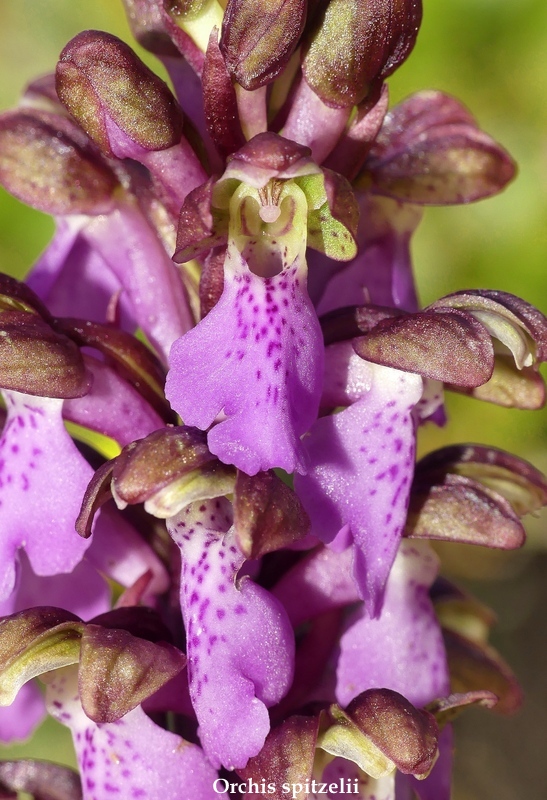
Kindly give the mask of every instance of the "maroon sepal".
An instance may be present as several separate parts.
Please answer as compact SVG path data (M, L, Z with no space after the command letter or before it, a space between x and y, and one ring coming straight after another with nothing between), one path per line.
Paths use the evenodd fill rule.
M224 16L220 44L220 48L226 60L227 67L237 82L247 90L254 90L274 80L284 69L297 46L305 24L307 7L307 0L229 0Z
M108 613L86 624L76 616L58 608L38 607L19 612L0 620L0 690L4 704L12 699L23 684L33 677L46 674L63 667L78 664L78 680L80 699L86 715L98 723L115 721L140 704L180 672L186 664L186 656L172 645L152 634L154 641L139 635L144 631L146 636L160 620L155 611L144 608L124 609ZM126 629L114 626L126 625L133 630L137 630L137 635ZM144 623L138 621L142 616Z
M226 157L243 146L245 142L245 138L241 126L238 112L236 94L222 53L217 41L218 29L212 28L203 68L202 79L205 117L209 134L222 158Z
M466 637L455 631L444 628L443 633L448 660L452 691L462 693L486 690L496 695L499 699L494 711L506 714L513 713L519 709L523 701L523 693L513 672L496 650L487 644Z
M547 319L543 313L526 301L510 293L494 290L475 290L471 289L450 294L431 304L428 309L451 308L459 309L469 313L476 314L478 319L490 320L492 335L496 335L496 321L509 324L523 333L528 339L536 361L540 363L547 361Z
M326 346L338 342L345 341L359 337L370 332L383 320L389 320L399 316L403 316L404 312L399 309L372 305L365 306L349 306L333 310L320 317L320 322L324 340Z
M84 626L81 643L78 679L82 707L89 718L99 723L112 722L123 716L153 694L182 670L186 663L186 657L172 645L164 642L156 643L133 635L126 630L89 623Z
M90 377L86 371L84 361L76 344L61 333L56 332L43 318L33 311L0 310L0 387L40 397L61 398L72 398L84 396L90 389Z
M427 311L381 320L366 336L353 340L354 351L365 360L404 371L416 373L428 378L472 387L481 385L489 379L493 371L494 353L490 335L483 325L470 314L455 309L451 311Z
M52 319L50 312L40 299L26 283L18 280L11 276L4 273L0 273L0 312L6 311L20 311L39 314L46 322L51 323Z
M334 724L321 734L319 742L321 747L331 754L350 758L357 763L361 760L357 734L361 734L365 741L371 743L382 756L384 763L380 764L376 776L372 771L368 772L375 778L387 774L396 767L402 773L425 777L430 771L437 755L438 729L433 715L422 709L416 709L405 697L392 690L379 688L366 690L353 699L344 711L337 705L331 705L328 714ZM367 750L363 747L363 767L368 760Z
M165 398L163 390L166 375L162 365L149 348L132 335L110 325L69 318L55 319L55 327L78 344L79 347L91 347L96 349L104 356L107 363L136 389L145 400L153 407L166 423L176 423L176 418Z
M107 156L134 157L133 146L149 151L164 150L180 142L183 130L183 119L181 109L166 84L147 67L127 44L111 34L100 31L87 30L77 35L63 48L56 72L56 88L60 99L70 113Z
M142 47L160 57L180 57L180 53L167 32L167 27L164 20L164 0L122 0L133 37Z
M407 98L387 115L381 130L371 149L362 173L357 179L356 187L369 187L373 191L404 202L429 205L443 205L472 202L499 193L514 176L516 171L515 163L504 149L479 129L476 122L468 110L452 97L435 91L424 91Z
M448 474L433 484L418 479L414 481L411 492L408 516L404 535L414 538L426 538L486 546L491 548L514 549L523 546L525 539L525 532L518 516L513 510L509 502L499 495L484 488L479 482L460 475Z
M472 444L448 446L432 452L427 455L418 462L415 473L416 480L432 482L450 474L460 475L479 482L488 490L505 498L520 517L537 511L547 504L547 477L530 463L512 454L494 447Z
M409 55L415 43L422 16L422 0L376 0L364 3L360 0L330 0L323 13L316 14L310 30L306 32L305 52L302 67L306 81L326 104L333 107L345 107L358 104L380 83L397 69Z
M346 130L340 137L334 149L323 163L323 165L343 175L353 183L362 167L375 140L379 133L388 109L389 98L388 85L385 83L380 85L359 105Z
M117 496L124 502L130 504L143 503L158 492L190 472L216 464L219 460L208 450L206 432L191 427L179 426L162 429L126 446L115 460L113 471L113 486Z
M180 213L177 235L177 241L173 260L177 263L183 263L212 248L226 244L228 232L228 215L218 212L212 207L213 191L216 179L212 176L208 181L190 192L185 200Z
M315 716L295 716L289 718L271 729L260 753L249 760L245 768L238 770L238 775L244 780L261 785L263 780L266 787L273 786L273 790L266 795L274 800L286 800L286 795L283 791L283 784L298 785L302 787L294 796L300 800L305 800L308 796L303 787L312 776L319 722L319 718ZM257 800L265 795L246 791L245 796Z
M546 400L546 388L542 375L533 367L524 367L520 370L516 367L513 356L496 353L494 361L494 370L489 381L481 386L473 388L463 387L449 384L445 387L452 391L470 396L479 400L507 408L517 408L523 410L538 410L544 407Z
M261 472L251 477L238 470L234 493L234 527L239 548L247 559L257 559L269 553L291 545L305 537L310 530L310 520L295 492L280 479L273 471Z
M92 527L95 515L103 504L112 499L111 482L115 459L106 462L96 470L91 480L86 489L82 502L81 509L75 523L75 528L78 534L85 538L90 538L92 531Z
M201 318L205 317L216 304L221 297L224 287L224 264L226 256L226 247L217 247L208 253L204 260L199 282L199 290L200 310Z
M487 709L492 709L498 702L498 697L490 691L484 690L480 690L463 693L455 693L443 698L437 699L427 705L427 709L435 718L440 730L453 721L462 711L471 706L480 706Z
M110 212L114 205L113 194L119 184L115 175L96 149L92 147L84 132L71 120L58 114L32 109L22 109L3 113L0 117L0 181L15 197L34 208L54 215L77 214L97 215Z

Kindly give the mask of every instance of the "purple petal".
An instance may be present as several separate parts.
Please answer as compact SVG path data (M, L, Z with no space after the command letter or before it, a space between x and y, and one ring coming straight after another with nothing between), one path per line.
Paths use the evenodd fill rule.
M282 602L294 627L332 609L351 604L359 600L359 596L352 574L352 551L348 548L341 554L323 546L302 559L279 580L272 591L273 595Z
M93 376L92 388L86 395L76 400L66 400L63 409L64 416L71 421L112 438L122 447L139 438L143 438L164 425L163 421L159 416L143 398L141 394L107 365L93 358L86 358L86 366Z
M79 317L100 322L105 322L108 306L112 297L121 290L122 286L101 255L94 250L85 239L83 230L88 220L84 216L58 218L56 235L30 272L27 280L28 284L46 304L51 313L57 316ZM120 299L121 324L128 330L133 331L137 324L134 319L126 299L123 295Z
M79 453L64 427L62 419L62 400L32 397L15 392L4 392L8 414L0 442L0 528L2 532L1 549L0 598L6 598L13 590L15 578L15 560L18 549L23 548L27 554L33 569L39 575L54 575L71 571L82 558L89 543L77 535L74 527L83 494L94 472Z
M137 532L119 513L111 504L102 507L96 519L94 533L86 557L94 567L126 588L134 585L139 578L147 572L151 573L151 579L146 591L146 596L162 593L168 589L169 577L163 564L151 548ZM91 617L75 611L84 619L90 619ZM70 606L62 606L73 610Z
M427 592L437 574L438 560L430 548L403 540L387 582L382 612L377 619L371 619L362 608L352 617L341 639L337 673L336 697L339 703L344 707L357 695L370 688L389 688L402 694L415 705L420 707L449 692L449 681L442 633Z
M370 388L366 391L370 365L366 365L363 397L341 413L321 418L314 424L306 441L311 467L306 476L295 476L295 487L312 521L312 532L325 542L330 542L345 524L349 524L355 546L355 576L362 595L369 605L367 612L374 616L379 613L384 586L394 559L405 522L414 464L415 435L412 409L421 397L423 380L419 376L377 366L373 366L373 378Z
M183 136L179 143L167 150L149 152L141 158L142 162L150 171L156 182L158 193L176 218L185 199L189 192L207 180L207 175L188 141Z
M410 239L421 219L422 212L418 207L388 199L363 195L360 199L361 214L357 239L360 251L357 257L331 278L318 305L318 313L323 314L333 309L351 305L373 304L404 309L413 312L418 309L410 252ZM319 264L319 270L326 271L324 266ZM313 263L310 257L310 272Z
M213 787L217 775L198 746L186 742L178 736L155 725L139 706L115 722L96 724L84 714L78 694L76 666L57 671L47 690L48 713L71 729L82 780L83 800L95 800L114 797L124 800L180 800L182 791L183 796L211 800L216 797Z
M39 576L34 574L26 558L23 554L20 559L20 579L15 599L14 612L43 605L45 597L49 606L61 608L69 611L83 619L91 619L110 610L111 590L104 579L86 558L78 564L71 573L51 576Z
M166 357L172 343L190 328L193 323L183 285L177 268L171 260L157 235L145 218L136 208L127 203L110 214L92 218L85 229L86 240L101 256L123 288L123 292L127 297L136 323L162 355Z
M162 62L168 74L176 95L185 115L191 122L198 134L207 157L211 173L221 173L224 168L224 164L218 154L209 134L204 111L204 85L192 67L186 59L162 54L158 56Z
M44 698L35 682L29 682L22 687L14 701L10 706L0 708L0 742L7 744L25 740L30 737L33 732L46 716Z
M323 408L330 409L340 406L348 406L356 402L370 392L374 382L374 366L357 355L349 341L342 341L329 345L325 350L325 374L321 404Z
M305 287L305 264L298 256L292 265L273 277L264 279L251 273L237 249L232 243L228 248L224 291L218 303L196 327L175 343L171 351L166 396L187 425L207 429L222 410L227 418L214 427L209 434L208 441L211 451L226 463L232 463L250 475L278 466L289 472L305 470L304 455L299 438L316 418L321 385L323 350L320 328Z
M56 230L53 238L27 277L26 283L44 300L48 301L53 284L75 243L87 219L84 215L71 215L66 217L59 217L56 223ZM53 313L59 313L54 308Z
M201 505L193 504L167 522L168 528L182 555L181 604L187 635L188 667L190 694L199 724L199 736L208 758L216 766L223 765L229 769L244 767L249 759L261 750L270 727L267 707L274 705L285 695L292 681L294 646L292 628L281 605L268 592L244 577L237 581L238 572L245 560L237 550L233 529L229 528L231 509L227 501L215 500Z
M326 158L333 149L345 129L351 108L335 108L327 106L308 84L303 77L292 98L288 116L284 126L280 133L284 137L295 141L310 148L315 162L319 164Z

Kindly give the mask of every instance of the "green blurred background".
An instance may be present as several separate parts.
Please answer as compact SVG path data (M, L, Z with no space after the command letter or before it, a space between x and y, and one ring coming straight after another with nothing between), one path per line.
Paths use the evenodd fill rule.
M424 0L424 21L414 53L390 81L392 102L422 88L434 88L454 94L473 111L483 128L507 148L519 164L519 177L500 197L467 207L429 209L414 241L414 255L420 295L425 304L449 292L464 288L495 288L518 294L547 313L547 32L547 3L543 0ZM547 625L543 610L547 602L547 515L531 521L527 548L519 553L486 555L467 549L454 550L445 568L456 575L464 575L473 591L496 609L500 619L492 640L512 664L528 695L523 711L512 719L501 719L485 712L472 711L457 724L456 800L543 800L547 795L547 758L544 752L547 729ZM64 44L83 28L105 29L131 42L125 17L117 0L0 0L0 109L15 105L24 86L32 77L52 69ZM471 441L495 444L513 451L547 471L546 412L509 411L463 398L449 398L450 424L444 431L425 430L421 447L425 450L451 442ZM54 226L48 218L23 206L0 190L0 269L22 276L50 238ZM50 725L32 750L33 756L66 758L69 751L66 740ZM146 54L145 59L153 67L156 61Z

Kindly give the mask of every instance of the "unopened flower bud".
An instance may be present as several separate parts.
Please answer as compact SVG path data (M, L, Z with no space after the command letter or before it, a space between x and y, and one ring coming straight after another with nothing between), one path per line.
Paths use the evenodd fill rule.
M318 14L303 63L303 70L308 83L326 104L335 107L351 106L361 102L368 94L373 85L387 77L407 58L415 43L422 15L422 0L331 0L323 14Z
M230 0L225 13L220 45L230 72L243 87L248 90L256 89L273 80L283 70L296 47L303 29L306 16L306 0Z
M97 152L90 147L87 138L73 122L56 114L34 110L19 109L5 114L0 118L0 183L17 198L35 208L54 215L73 214L88 214L93 215L106 213L113 208L112 195L118 184L117 178Z
M0 384L2 388L42 397L65 398L80 397L86 394L89 389L89 380L82 357L78 348L72 341L62 334L56 332L38 314L15 310L4 310L0 315Z
M62 102L87 133L108 156L138 158L142 150L155 151L170 148L180 141L183 129L182 111L165 83L152 73L128 46L116 37L99 31L86 31L75 37L63 50L56 72L57 92Z

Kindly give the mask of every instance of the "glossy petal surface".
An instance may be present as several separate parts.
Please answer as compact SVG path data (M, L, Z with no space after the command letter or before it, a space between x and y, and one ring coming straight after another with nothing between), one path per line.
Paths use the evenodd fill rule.
M437 574L438 560L428 546L403 540L387 582L383 608L379 618L375 619L366 616L361 609L353 615L341 639L337 673L337 700L345 707L355 696L370 688L390 688L404 695L415 705L420 707L449 691L448 675L442 635L428 594L429 588Z
M189 506L177 516L168 521L168 528L182 554L181 604L186 630L190 694L199 723L199 735L206 754L215 766L223 765L229 769L244 767L249 759L260 751L270 727L267 708L280 700L289 688L292 678L294 643L291 625L281 605L265 590L246 577L237 580L237 574L244 562L235 545L235 536L230 526L231 509L226 501L217 500Z
M216 796L212 788L216 775L200 748L159 727L138 707L113 723L96 724L84 714L77 692L77 669L69 667L58 672L48 687L47 698L49 713L71 730L82 778L83 800L104 800L109 797L127 800L179 800L183 797L197 797L210 800Z
M379 614L384 586L396 553L405 520L414 465L414 424L411 411L422 394L422 377L374 365L370 387L352 406L339 413L318 419L306 440L312 468L306 476L296 476L295 487L312 521L312 531L326 543L330 542L344 525L349 524L355 546L354 570L358 585L372 615ZM365 386L369 377L364 374L361 385ZM371 366L364 364L363 373Z
M304 262L298 257L293 264L277 275L264 279L250 272L243 258L233 244L228 250L224 291L220 300L199 325L175 343L171 351L166 395L186 424L204 429L210 426L221 411L227 417L212 429L208 438L209 447L223 462L232 463L250 475L274 467L304 471L305 459L299 438L309 427L317 414L322 370L322 346L320 329L305 287L306 274Z
M79 453L64 427L62 419L62 400L32 397L14 392L5 392L8 414L0 442L0 527L2 531L1 550L0 597L6 598L14 588L16 553L22 547L28 556L33 569L38 575L54 575L71 571L81 559L89 543L79 537L75 532L74 525L85 489L92 475L92 469Z

